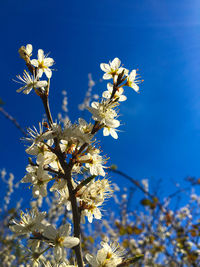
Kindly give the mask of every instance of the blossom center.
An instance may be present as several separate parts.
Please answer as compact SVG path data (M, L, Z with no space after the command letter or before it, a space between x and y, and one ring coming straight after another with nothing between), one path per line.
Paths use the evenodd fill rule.
M43 61L39 62L39 63L38 67L42 69L47 68L47 66L45 66L44 61Z

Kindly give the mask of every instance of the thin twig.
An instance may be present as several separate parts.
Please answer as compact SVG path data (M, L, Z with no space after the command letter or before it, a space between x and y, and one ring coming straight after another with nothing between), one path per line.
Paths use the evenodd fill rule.
M3 107L0 107L0 112L9 120L21 131L23 135L27 136L27 134L24 130L20 125L17 120L13 117L6 111L5 110Z
M156 198L155 197L155 196L150 193L142 187L138 181L129 176L123 172L118 170L112 169L109 170L120 175L131 182L132 183L144 193L152 199ZM160 209L164 212L166 212L159 200L157 198L157 203Z
M56 148L54 153L55 153L64 171L64 173L63 178L67 180L67 184L69 192L72 209L73 218L74 230L74 237L78 237L81 242L80 225L80 214L78 208L77 200L75 195L71 177L72 163L71 165L66 163L64 155L61 150L57 139L54 139ZM52 127L53 123L53 120L51 114L47 95L46 95L41 96L41 97L50 126ZM78 267L83 267L83 260L82 251L80 243L78 245L74 247L74 249L76 256Z

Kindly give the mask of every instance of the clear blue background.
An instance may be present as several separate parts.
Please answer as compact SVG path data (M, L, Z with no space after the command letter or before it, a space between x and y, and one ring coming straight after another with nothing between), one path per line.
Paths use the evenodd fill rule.
M22 74L24 67L24 62L18 56L18 48L29 43L33 44L35 58L37 53L37 49L42 48L46 53L50 51L56 63L51 84L50 102L54 118L60 110L62 99L61 90L67 90L69 99L69 114L73 122L82 115L76 106L83 100L87 85L87 76L90 71L95 80L99 80L103 74L99 67L100 63L107 62L117 56L128 69L139 68L139 72L144 80L139 95L128 87L125 93L129 99L122 104L120 112L122 124L118 141L108 137L103 138L102 145L105 154L111 158L109 162L117 164L119 168L136 179L148 178L153 182L159 178L163 179L163 189L167 192L172 190L170 181L181 183L187 175L199 177L200 169L200 39L200 1L176 0L83 0L71 1L39 0L33 1L21 0L17 1L1 0L0 8L1 41L0 59L1 87L0 96L6 104L4 108L18 120L23 127L37 125L42 116L43 108L39 99L33 92L27 96L15 93L18 86L12 80L16 74ZM21 133L0 113L1 130L0 135L0 150L1 154L0 169L4 168L14 173L17 179L21 179L25 173L25 167L28 162L23 145L19 140ZM106 82L98 83L95 90L99 93L106 89ZM127 183L120 178L113 175L112 179L120 185Z

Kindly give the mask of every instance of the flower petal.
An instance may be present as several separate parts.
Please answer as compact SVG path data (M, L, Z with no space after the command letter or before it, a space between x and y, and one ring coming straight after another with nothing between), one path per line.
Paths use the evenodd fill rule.
M111 63L111 68L116 70L117 69L118 69L121 63L122 62L118 59L120 58L115 58Z
M104 91L102 95L104 98L109 99L111 95L109 91Z
M103 132L104 137L105 136L109 136L110 132L108 128L106 127L104 127Z
M32 61L31 59L31 64L36 67L38 67L38 60L34 59Z
M112 78L112 75L107 73L106 72L103 76L103 79L107 80Z
M68 248L71 248L79 244L79 242L80 242L78 238L74 237L65 237L64 241L63 242L64 246Z
M41 49L39 49L38 52L38 61L41 62L44 60L44 51Z
M110 70L110 65L105 63L101 63L100 66L101 69L105 72L109 72Z
M44 71L48 79L49 78L50 79L52 75L52 71L48 68L47 68L45 69L44 70Z
M27 44L26 46L26 50L29 55L31 55L33 49L31 44Z
M54 60L51 58L45 58L44 61L44 65L48 67L52 66L54 64Z
M115 139L118 139L118 135L116 131L113 129L111 129L110 132L111 136Z

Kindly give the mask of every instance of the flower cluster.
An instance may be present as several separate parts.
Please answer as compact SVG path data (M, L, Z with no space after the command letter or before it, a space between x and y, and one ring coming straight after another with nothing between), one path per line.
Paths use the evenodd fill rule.
M86 256L87 261L89 262L92 267L103 267L101 266L108 267L115 267L122 262L124 255L125 254L123 250L122 251L117 243L117 245L113 243L114 244L109 245L108 243L102 242L101 244L102 248L97 252L97 256L92 255L88 254Z
M68 224L62 225L57 231L53 225L44 222L44 219L47 213L43 212L41 213L36 210L31 210L30 214L21 212L21 220L18 222L13 219L13 225L9 228L18 235L28 235L32 234L32 239L29 240L28 244L32 251L37 252L37 259L41 254L39 250L38 250L41 242L52 245L50 246L54 248L54 254L56 262L63 261L66 257L66 248L71 248L79 244L79 239L75 237L70 237L71 230L71 226Z
M124 91L123 87L128 86L132 88L137 92L139 91L138 83L142 82L137 77L136 70L132 70L130 74L128 70L120 66L121 62L117 57L113 61L108 64L102 63L100 66L105 73L102 78L106 80L112 79L114 83L107 83L107 91L104 91L102 95L102 102L92 102L91 107L88 107L88 109L92 114L92 118L103 128L103 135L106 136L111 135L114 139L118 139L117 129L120 125L120 121L117 120L118 116L117 108L120 102L126 101L127 97L123 95Z
M21 222L13 221L12 231L19 235L28 234L33 234L28 243L28 245L33 253L32 257L36 266L43 255L48 249L53 248L55 262L64 266L67 254L66 248L76 247L75 252L78 266L83 267L83 261L79 244L81 238L80 223L85 222L85 216L91 224L94 219L102 219L101 209L106 199L112 195L112 187L110 181L106 178L105 165L108 159L101 155L101 151L97 145L99 141L95 139L95 134L102 129L104 137L110 135L116 139L118 138L117 129L120 125L118 118L118 108L119 104L127 99L124 94L124 86L132 87L136 92L139 89L137 83L140 82L136 78L136 70L132 71L129 76L129 71L121 66L120 60L116 58L108 64L102 63L100 66L105 73L103 79L113 79L112 83L107 83L107 90L103 92L101 101L97 102L92 102L88 110L92 113L92 117L95 123L87 122L80 117L77 122L73 123L68 119L58 122L53 120L51 114L48 99L50 88L50 80L52 76L52 72L51 68L54 63L53 59L44 54L44 50L38 49L38 59L31 59L33 50L31 44L19 48L19 55L25 60L28 71L25 70L23 76L18 75L17 78L24 85L16 91L29 94L33 88L36 94L40 97L45 108L47 120L39 124L39 131L36 127L28 128L28 136L24 139L30 144L26 149L26 153L31 156L26 171L26 175L22 178L21 182L30 184L29 188L32 188L32 194L39 202L43 198L47 198L49 191L59 196L55 202L57 209L64 206L67 211L71 211L74 227L74 237L69 237L71 230L71 225L67 224L61 225L57 230L54 224L48 223L44 220L45 213L34 212L30 214L25 214L21 215ZM107 244L102 244L103 248L99 251L96 259L91 256L86 257L93 266L104 266L108 267L115 266L123 261L117 247L110 246ZM49 246L42 252L43 246L41 242ZM103 179L96 177L101 175ZM43 78L45 75L47 79Z
M29 94L32 89L42 91L44 91L48 84L48 82L44 80L40 81L39 78L41 78L44 72L48 79L50 79L52 75L52 72L50 68L54 63L53 59L44 55L44 51L41 49L38 50L38 59L30 59L32 55L32 51L33 49L31 44L29 44L25 46L27 47L22 46L19 50L19 52L20 56L24 59L32 75L30 75L25 69L22 77L19 75L16 77L20 80L17 82L24 84L22 87L17 90L17 92L19 92L23 91L24 94Z

